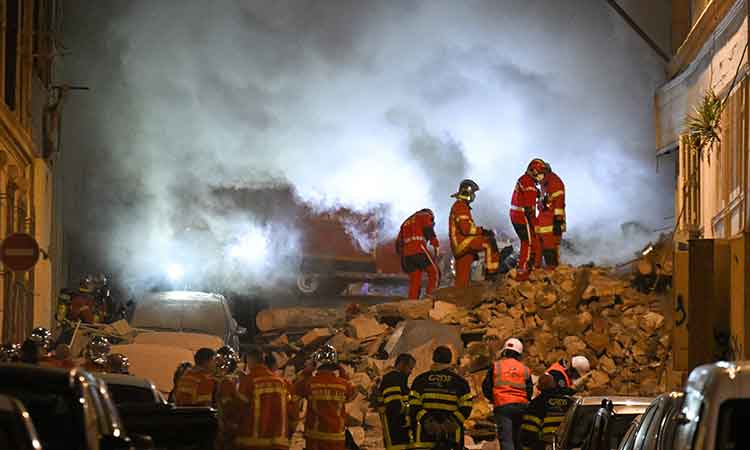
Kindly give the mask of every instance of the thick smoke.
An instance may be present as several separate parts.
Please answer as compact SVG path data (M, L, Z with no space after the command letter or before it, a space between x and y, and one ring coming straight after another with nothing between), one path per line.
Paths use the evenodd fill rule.
M509 232L508 207L512 188L532 157L547 159L566 182L570 236L608 242L583 259L606 260L624 249L614 238L622 221L638 220L656 229L670 210L669 178L654 173L652 94L663 78L662 62L599 0L568 2L523 0L454 2L446 0L350 1L279 0L259 1L167 1L133 0L90 2L66 1L65 43L69 50L62 63L64 81L87 85L92 91L71 97L67 103L62 164L75 174L65 179L67 222L75 252L94 255L82 261L103 263L134 285L146 282L172 264L183 264L195 279L240 288L274 282L296 264L301 230L295 228L296 207L286 201L236 199L249 189L263 199L263 188L291 189L291 197L320 211L343 206L360 212L385 208L384 233L388 236L407 215L426 206L436 211L440 233L445 235L450 196L462 178L471 177L482 186L474 211L481 223Z

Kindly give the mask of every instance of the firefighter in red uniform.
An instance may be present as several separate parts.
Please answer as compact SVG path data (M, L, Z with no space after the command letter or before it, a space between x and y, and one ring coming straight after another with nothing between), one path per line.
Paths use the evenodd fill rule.
M559 264L559 249L563 234L566 230L565 197L565 188L564 184L558 175L551 170L551 166L547 163L545 169L545 173L541 185L542 195L549 198L551 211L554 217L553 224L553 241L555 244L555 265Z
M214 406L214 400L215 380L214 376L215 366L215 353L212 349L206 348L201 348L196 352L194 357L195 365L182 375L178 380L175 392L175 402L177 406Z
M548 269L554 269L558 264L558 258L559 238L554 233L554 223L555 219L549 198L545 195L539 202L537 219L535 229L535 233L538 240L544 265Z
M237 425L237 413L234 407L237 400L237 389L239 380L236 371L238 365L239 359L234 349L228 346L223 346L216 351L215 361L216 371L216 377L215 404L218 412L219 422L219 431L216 442L215 449L218 450L231 448L231 444L235 436Z
M422 273L426 270L428 278L427 294L430 294L438 285L439 269L436 262L439 252L439 242L434 230L435 225L433 212L428 209L422 209L411 216L402 224L396 242L396 249L401 258L402 268L410 276L409 299L418 299L420 295ZM434 256L429 252L427 247L428 242L433 246Z
M480 189L474 181L467 179L461 182L457 193L452 195L456 200L451 209L449 219L449 232L451 247L455 261L455 287L468 287L470 279L471 264L480 252L484 252L487 279L494 279L499 271L499 253L493 232L476 226L472 217L470 204L474 201L476 192Z
M93 372L108 373L108 365L107 367L108 358L111 352L111 345L108 339L103 336L94 336L87 345L85 351L85 361L82 367L89 372Z
M286 450L290 447L289 438L290 416L293 417L294 413L291 402L291 395L287 381L274 373L264 362L262 353L256 348L251 348L247 353L247 361L250 366L247 374L241 375L237 392L238 400L233 408L233 416L238 418L236 436L233 440L234 444L233 448L245 450Z
M535 210L539 193L536 183L542 181L546 167L546 163L538 158L530 162L525 173L517 181L512 197L510 211L510 218L515 231L520 240L520 253L518 263L516 279L521 281L528 279L531 268L529 265L530 253L534 252L536 266L541 266L541 253L535 233L534 227L536 221Z
M318 367L316 372L313 376L313 367L307 367L301 379L294 384L293 393L298 396L307 400L307 409L304 432L306 441L305 450L345 450L345 422L346 414L345 405L355 398L357 392L348 380L343 369L339 366L336 351L332 346L326 345L315 354L315 361Z

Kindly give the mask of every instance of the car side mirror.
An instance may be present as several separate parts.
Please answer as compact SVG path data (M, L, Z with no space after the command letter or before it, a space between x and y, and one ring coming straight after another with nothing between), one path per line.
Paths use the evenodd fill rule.
M240 326L239 325L236 329L236 334L239 336L243 336L247 334L247 328Z
M130 438L119 436L106 435L101 437L100 442L100 450L136 450Z

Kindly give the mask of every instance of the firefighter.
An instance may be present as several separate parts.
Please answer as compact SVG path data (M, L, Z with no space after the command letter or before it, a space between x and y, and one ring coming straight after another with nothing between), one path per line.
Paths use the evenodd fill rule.
M435 223L433 212L429 209L423 209L416 212L403 222L396 240L396 251L401 257L402 270L409 274L410 281L409 294L409 299L418 299L420 294L422 275L426 271L428 278L428 285L425 293L430 294L437 287L439 280L439 269L436 261L439 256L439 242L434 230ZM433 256L427 248L428 241L435 251Z
M108 355L107 360L107 370L109 373L116 374L128 375L131 373L129 371L130 365L128 357L123 354L119 353L113 353Z
M237 425L235 404L237 400L237 392L239 380L236 370L238 369L239 358L235 350L228 346L223 346L216 351L215 361L216 371L216 382L215 403L218 411L219 423L219 432L217 436L216 450L229 448L235 436Z
M180 379L187 371L193 367L192 363L186 362L181 362L175 370L173 377L173 386L168 396L168 403L176 403L176 392L178 383Z
M473 402L473 396L467 381L451 369L452 355L450 348L443 346L438 346L433 353L433 365L430 370L416 377L411 387L409 402L409 415L413 430L414 448L430 448L444 450L452 449L459 450L463 449L464 435L464 423L471 414Z
M378 388L377 407L382 425L385 450L403 450L409 447L411 437L408 410L409 392L408 379L416 364L414 357L406 353L398 355L393 369L384 375Z
M488 371L482 385L483 394L493 403L498 439L503 450L520 450L520 433L522 418L527 405L533 394L533 384L529 368L521 362L523 351L523 345L518 338L510 338L505 343L501 351L499 360L494 362Z
M111 345L106 337L102 336L94 336L87 345L84 353L85 361L82 367L87 371L107 373L108 369L107 363L111 350Z
M471 264L478 256L479 252L484 252L486 271L485 278L494 279L499 271L499 253L493 232L476 226L472 217L470 204L474 201L476 193L479 189L478 185L472 180L466 179L460 183L458 192L452 195L456 200L451 209L449 219L449 233L452 252L455 260L455 287L468 287L470 279Z
M194 355L195 366L186 371L178 380L175 393L175 404L178 406L214 406L214 396L215 380L213 375L215 370L215 354L214 350L207 348L201 348Z
M95 293L97 288L96 283L92 275L88 275L81 280L78 290L71 296L69 309L67 313L67 319L72 322L93 323L99 322L99 317L97 313Z
M331 345L326 345L316 353L314 358L315 366L308 365L299 380L294 384L293 394L307 400L307 411L305 419L305 428L306 450L344 450L346 441L345 434L345 420L346 416L345 405L356 397L356 391L349 381L344 370L339 365L336 351Z
M230 422L234 428L230 432L233 436L234 449L275 449L284 450L289 448L289 434L290 394L288 382L277 375L265 364L262 352L257 347L251 347L246 354L249 368L247 374L240 374L236 397L231 410L232 418Z
M590 361L584 356L579 355L573 357L570 364L566 360L562 359L550 366L545 373L550 375L554 378L557 385L562 388L575 388L575 386L590 370Z
M535 227L535 233L538 240L541 253L545 268L550 269L554 269L559 263L558 257L559 251L559 239L554 233L554 217L552 207L548 197L545 194L539 202L537 219Z
M574 401L572 395L576 392L571 389L558 386L552 376L548 374L543 374L539 377L538 384L541 393L530 402L524 415L521 430L521 441L523 450L543 450L553 444L556 433L566 413Z
M510 217L513 227L520 241L520 252L517 269L516 280L522 281L528 279L531 270L530 263L530 258L532 251L535 259L534 265L540 266L541 253L538 247L538 242L534 234L535 218L535 210L539 193L536 183L542 181L546 167L545 162L537 158L530 162L525 173L519 178L515 186L511 200Z
M542 195L548 197L554 218L553 223L553 232L555 243L555 258L559 265L559 249L563 234L566 230L565 195L565 187L563 182L557 174L553 172L550 165L546 162L544 177L541 183L541 189Z

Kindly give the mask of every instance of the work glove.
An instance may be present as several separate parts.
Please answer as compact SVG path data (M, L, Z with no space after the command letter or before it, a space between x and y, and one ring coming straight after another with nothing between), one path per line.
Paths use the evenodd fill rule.
M562 234L563 223L562 220L555 219L553 225L553 232L555 236L561 236Z

